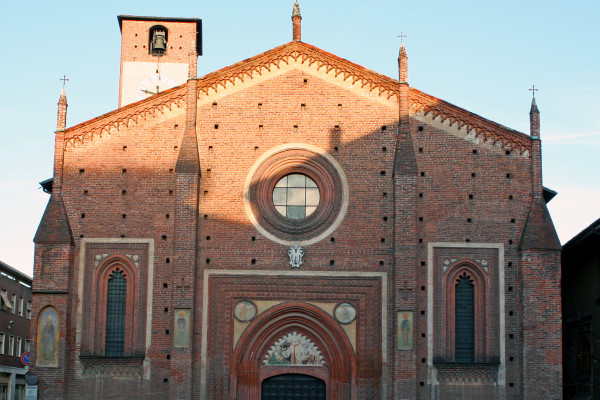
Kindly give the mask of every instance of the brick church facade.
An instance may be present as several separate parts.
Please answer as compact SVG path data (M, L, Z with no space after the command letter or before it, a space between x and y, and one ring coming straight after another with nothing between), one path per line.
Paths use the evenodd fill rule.
M66 129L67 100L64 90L59 100L53 180L45 183L52 194L36 235L33 293L32 372L38 376L41 399L285 399L301 390L306 399L556 399L561 397L560 245L546 207L547 190L542 187L539 111L533 100L529 136L502 126L409 86L406 49L400 48L399 79L391 79L301 41L301 13L296 3L292 14L293 41L197 79L196 73L201 41L201 20L121 16L122 50L119 109Z

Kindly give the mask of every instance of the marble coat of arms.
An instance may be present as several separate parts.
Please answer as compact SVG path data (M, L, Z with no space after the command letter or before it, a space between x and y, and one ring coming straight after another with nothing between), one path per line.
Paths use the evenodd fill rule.
M302 263L303 263L302 258L304 254L304 251L301 246L295 245L289 249L288 254L290 258L289 264L294 268L299 268Z

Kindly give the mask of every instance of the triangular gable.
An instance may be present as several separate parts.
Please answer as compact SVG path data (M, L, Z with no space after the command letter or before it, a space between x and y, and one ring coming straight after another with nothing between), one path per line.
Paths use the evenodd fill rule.
M186 93L186 84L170 89L144 100L133 103L100 116L72 127L65 130L65 148L77 146L98 137L115 132L122 128L130 128L140 124L146 120L164 112L179 109L184 112L186 108Z
M206 75L198 79L197 86L198 98L221 92L252 79L269 75L273 71L292 64L298 64L321 71L337 79L351 84L372 95L379 96L389 101L399 96L398 81L358 65L311 45L296 40ZM518 151L522 154L528 154L532 143L528 136L410 87L409 95L411 115L427 116L460 132L459 136L468 136L480 142L487 142L503 148ZM113 132L121 127L131 127L148 118L173 107L185 108L185 84L127 106L73 127L65 131L66 145L76 145L94 137Z
M424 121L429 122L435 121L441 128L462 137L467 137L479 143L485 143L508 150L512 150L525 155L529 155L531 147L531 140L529 136L484 118L476 114L415 89L411 87L410 96L411 103L410 114L416 117L423 117Z
M210 90L217 92L222 88L226 88L228 83L234 84L239 81L243 83L246 79L252 79L256 76L280 67L284 64L299 63L314 66L318 69L323 68L327 73L331 73L336 77L340 76L345 80L349 80L353 85L358 84L362 88L367 88L372 91L376 90L380 96L385 96L387 99L398 96L397 81L358 65L311 45L301 42L293 41L204 76L200 80L198 85L199 91L208 94Z

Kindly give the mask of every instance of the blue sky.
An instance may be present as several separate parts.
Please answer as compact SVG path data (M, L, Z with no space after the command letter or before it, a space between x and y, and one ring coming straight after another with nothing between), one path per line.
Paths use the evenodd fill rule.
M560 193L548 207L563 243L600 217L600 125L597 108L600 103L600 53L598 49L600 2L596 0L570 2L547 0L489 2L475 1L437 1L419 2L399 0L344 1L334 0L301 0L302 40L387 76L397 77L398 34L404 31L409 60L409 79L411 86L519 131L528 133L532 84L539 88L536 98L541 114L544 185ZM10 2L3 5L3 53L0 62L3 89L0 93L0 260L31 275L33 267L33 237L49 197L39 189L39 182L52 176L52 162L58 97L62 87L61 76L67 74L68 127L117 108L118 97L120 34L116 16L120 14L203 18L204 55L199 58L198 68L200 76L291 41L292 0L240 1L118 1L86 2L67 0L56 2L35 0L31 2Z

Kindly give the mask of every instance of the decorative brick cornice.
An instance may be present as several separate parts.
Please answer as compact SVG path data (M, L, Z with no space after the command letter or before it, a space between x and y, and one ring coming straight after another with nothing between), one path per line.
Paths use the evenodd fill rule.
M393 97L398 96L397 81L348 61L311 45L297 41L293 41L215 72L211 73L200 79L199 84L199 91L208 94L211 89L216 92L225 88L228 83L235 85L237 81L243 82L256 76L261 76L265 72L270 72L274 68L280 68L282 64L301 63L306 63L309 67L316 66L317 70L323 69L327 73L333 73L335 77L342 76L344 80L351 80L353 85L358 83L362 89L366 87L371 91L376 90L380 96Z
M226 90L229 85L234 86L293 63L299 63L342 79L387 99L399 98L399 82L313 46L299 41L293 41L204 76L197 81L197 97ZM430 115L459 129L466 128L466 132L482 142L489 142L507 149L518 151L522 154L529 153L531 142L529 136L496 123L413 88L409 90L410 114ZM132 127L168 109L186 107L186 84L141 101L121 108L65 130L65 148L72 147L105 134L109 134L123 127Z
M437 371L437 378L439 383L497 383L498 377L498 371L499 363L434 363Z
M383 96L387 99L399 97L399 82L393 79L370 70L315 47L305 43L294 41L215 72L207 75L199 81L198 92L208 95L211 90L216 93L226 88L228 84L234 85L238 82L242 83L246 80L278 68L283 64L304 63L310 67L315 65L318 70L323 69L327 73L332 73L334 77L342 76L344 81L349 80L354 85L358 84L362 90L366 88L371 92L376 91L379 96ZM491 121L411 87L409 97L411 114L422 113L426 115L431 113L434 118L440 117L442 122L447 121L451 126L456 124L459 129L466 127L467 132L472 133L483 141L491 140L495 143L500 143L503 148L517 150L523 154L531 148L529 136Z
M484 142L491 141L495 144L499 144L504 148L518 151L521 153L529 152L531 148L531 139L523 133L511 129L502 125L486 119L478 115L444 101L413 88L411 88L410 97L411 103L411 107L410 111L411 115L421 113L426 116L430 114L433 119L439 118L441 122L445 122L459 129L466 128L467 132Z
M91 356L79 356L82 364L82 376L122 376L137 377L141 378L143 374L143 356L117 357Z
M122 128L130 128L140 124L144 121L166 111L170 111L176 108L186 108L186 91L184 85L168 90L148 99L131 104L95 118L70 128L65 131L65 148L74 147L93 140L106 134L110 134Z

